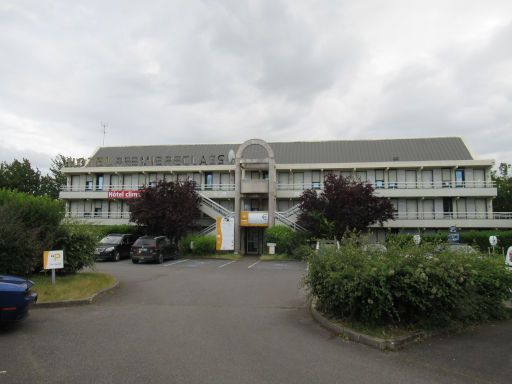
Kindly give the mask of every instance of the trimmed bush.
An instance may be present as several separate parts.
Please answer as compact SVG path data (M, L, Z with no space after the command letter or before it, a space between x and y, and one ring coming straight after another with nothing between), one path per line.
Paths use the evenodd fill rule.
M199 255L203 255L212 254L216 252L216 240L215 236L186 235L180 242L179 248L181 253L188 254ZM193 242L193 249L190 249L191 242Z
M98 243L97 234L95 231L79 224L65 224L60 227L58 233L58 237L52 249L62 249L64 252L64 270L57 270L57 272L68 273L75 273L85 267L91 267L94 263L94 251Z
M47 197L38 197L19 192L4 190L0 190L0 273L24 274L31 273L38 269L42 264L43 250L50 250L55 239L61 221L64 216L64 206L62 202L53 200Z
M34 271L37 264L41 262L42 256L44 249L43 244L39 241L37 229L29 227L24 223L16 209L7 205L0 206L0 274L27 275Z
M280 225L276 225L266 229L264 237L264 243L276 243L276 253L282 254L286 254L292 256L294 253L294 249L306 243L307 235L303 233L295 231L288 226Z
M501 258L493 258L483 254L464 254L447 250L437 253L433 244L424 244L419 247L390 242L386 253L375 252L370 254L362 250L354 238L343 240L340 250L327 249L310 258L309 270L305 282L311 293L318 298L318 304L321 310L333 316L367 325L396 325L407 326L412 325L427 328L448 326L454 323L474 323L490 319L500 319L508 317L509 313L503 305L503 301L511 297L512 281L512 272L508 270Z

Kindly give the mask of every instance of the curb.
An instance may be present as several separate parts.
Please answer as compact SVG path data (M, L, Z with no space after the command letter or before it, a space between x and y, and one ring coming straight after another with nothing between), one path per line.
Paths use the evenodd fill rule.
M334 333L355 342L363 344L383 351L387 350L396 351L401 349L410 344L414 343L425 336L422 332L412 334L395 338L387 339L383 339L360 333L352 329L335 323L327 318L316 309L316 300L310 300L309 305L310 312L314 320L318 322L321 326Z
M79 306L91 304L98 300L100 296L101 296L114 290L119 287L119 282L120 281L116 280L113 285L102 290L85 299L74 300L54 301L50 302L36 303L31 307L32 309L45 308L59 308L66 307Z

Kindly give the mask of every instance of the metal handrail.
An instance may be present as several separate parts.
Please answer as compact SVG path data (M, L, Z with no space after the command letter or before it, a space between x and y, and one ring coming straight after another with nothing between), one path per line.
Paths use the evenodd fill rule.
M65 218L78 218L94 220L97 219L130 219L130 212L81 212L71 211L66 213Z
M276 212L283 216L287 218L288 218L296 214L300 209L299 204L297 204L287 210Z
M288 226L297 231L307 232L307 229L306 229L295 222L286 217L279 212L275 211L275 218L282 223Z
M216 222L214 222L214 223L206 227L197 233L197 234L202 236L205 235L206 235L214 230L216 230Z
M200 193L201 200L201 204L205 204L204 205L209 207L219 213L224 217L234 217L235 213L229 210L223 206L211 199L201 194Z

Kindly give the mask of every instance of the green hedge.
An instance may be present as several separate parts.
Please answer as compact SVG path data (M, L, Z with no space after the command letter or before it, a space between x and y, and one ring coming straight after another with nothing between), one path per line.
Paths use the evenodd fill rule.
M64 252L64 269L57 272L66 273L75 273L82 269L82 268L92 266L94 263L94 251L98 243L97 233L92 229L79 224L64 224L59 228L58 237L52 248L55 249L62 249Z
M507 269L501 257L490 257L484 254L466 254L447 251L436 253L435 245L423 244L418 247L410 245L405 246L399 242L390 242L386 253L375 252L371 254L364 252L354 239L345 239L339 251L335 249L327 249L310 258L309 269L305 281L311 293L317 298L320 309L333 316L367 325L413 325L427 328L447 326L456 323L474 323L489 319L502 319L510 315L503 305L503 301L511 298L512 280L512 272Z
M39 269L42 264L43 250L50 250L56 238L58 229L61 221L64 216L64 206L62 202L45 197L38 197L23 193L1 189L0 194L0 273L21 275L31 273Z
M216 240L215 236L203 236L191 234L186 236L180 240L179 249L182 254L205 255L212 254L216 252ZM192 241L193 243L193 249L189 248Z
M301 257L305 252L304 248L298 249L301 245L305 245L307 240L307 235L303 233L294 230L287 226L281 225L276 225L265 230L264 239L265 249L267 243L276 243L276 253L285 254L292 256L296 255Z

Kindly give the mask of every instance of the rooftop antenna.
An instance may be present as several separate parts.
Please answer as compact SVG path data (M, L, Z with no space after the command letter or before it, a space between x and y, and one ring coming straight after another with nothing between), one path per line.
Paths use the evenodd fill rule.
M107 132L106 129L108 127L108 123L106 122L102 122L100 123L103 129L103 139L102 146L104 146L105 140L105 136Z

